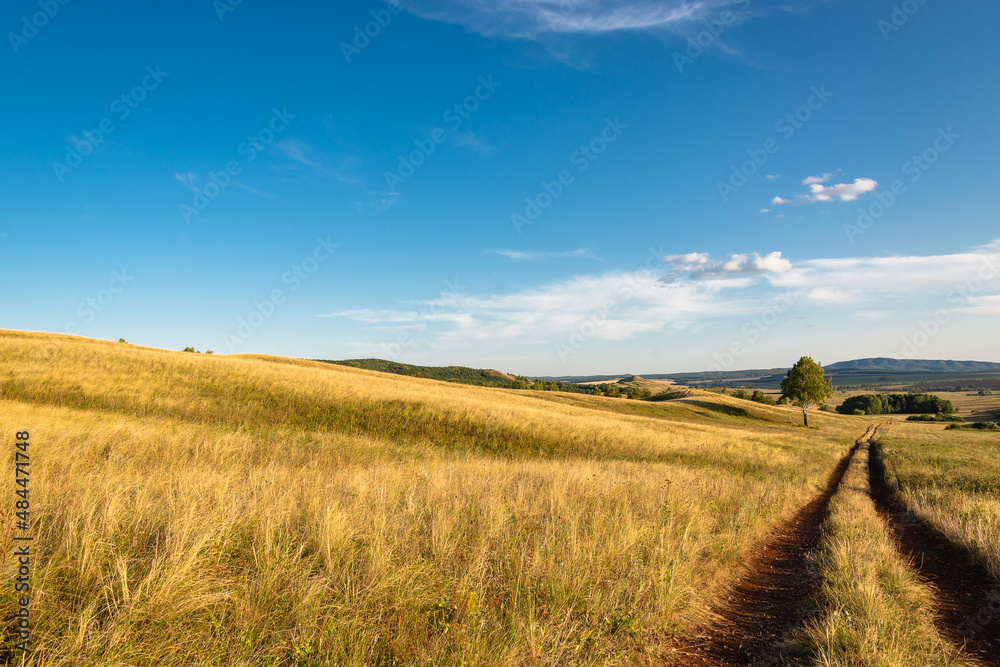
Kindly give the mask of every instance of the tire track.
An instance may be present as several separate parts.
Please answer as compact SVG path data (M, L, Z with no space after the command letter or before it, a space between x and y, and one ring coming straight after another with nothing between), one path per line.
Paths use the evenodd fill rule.
M778 665L789 655L790 638L808 616L807 602L818 584L818 574L810 568L809 554L820 545L822 525L828 516L829 504L859 447L875 436L878 426L869 427L832 471L822 492L787 521L774 530L768 540L749 561L745 572L729 592L723 605L715 610L722 620L695 633L695 639L677 642L674 665L714 667Z
M879 446L869 446L869 480L872 500L878 513L891 529L896 547L934 591L937 627L942 634L987 665L1000 665L1000 583L968 548L952 540L924 520L909 512L905 505L893 496L886 481L884 466Z

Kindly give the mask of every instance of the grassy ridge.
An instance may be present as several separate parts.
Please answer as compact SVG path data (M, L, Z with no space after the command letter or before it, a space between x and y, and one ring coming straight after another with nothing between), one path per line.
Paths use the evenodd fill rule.
M419 366L379 359L356 359L339 361L317 360L322 362L387 373L474 385L485 386L505 386L512 380L527 380L525 378L490 369L477 369L459 366L437 367Z

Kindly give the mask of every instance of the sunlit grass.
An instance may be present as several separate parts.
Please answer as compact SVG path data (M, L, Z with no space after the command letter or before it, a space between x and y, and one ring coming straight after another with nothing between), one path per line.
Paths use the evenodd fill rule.
M888 484L910 510L929 521L951 539L964 545L985 562L995 576L1000 580L1000 433L986 431L946 430L941 426L910 426L897 426L882 440Z
M807 664L819 667L910 667L914 665L946 667L970 667L976 664L961 656L960 651L942 638L935 628L931 611L932 593L897 552L887 526L877 514L868 492L868 450L861 447L830 506L830 518L824 528L824 542L816 561L823 580L815 600L820 612L807 628L802 641L809 654Z
M746 402L706 394L694 402L640 403L454 385L305 362L259 357L219 357L159 351L105 342L2 332L0 431L11 435L4 461L12 468L14 430L33 432L32 495L37 554L33 575L37 665L323 664L386 665L656 664L672 636L708 619L709 608L773 524L789 516L816 493L863 423L846 417L820 417L821 431L792 426L797 415L789 409L753 406L741 417Z

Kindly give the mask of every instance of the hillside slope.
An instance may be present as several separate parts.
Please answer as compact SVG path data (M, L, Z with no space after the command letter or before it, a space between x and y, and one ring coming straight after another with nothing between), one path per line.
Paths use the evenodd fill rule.
M432 379L471 385L486 386L505 386L512 381L526 379L521 377L512 375L491 369L478 369L460 366L434 367L412 365L380 359L356 359L352 360L316 360L321 362L399 375Z
M225 357L173 352L65 336L0 331L0 431L31 433L34 659L36 665L106 664L186 666L194 660L215 664L441 664L513 667L571 655L578 665L658 664L673 640L710 616L710 607L774 523L785 520L821 487L830 469L851 444L855 418L816 414L819 431L799 429L795 412L696 391L676 400L651 403L584 395L475 387L299 360L247 355ZM17 562L0 560L0 576L15 577ZM8 546L14 524L0 524L0 537ZM14 447L6 446L5 465L14 470ZM11 597L0 596L4 613L13 613ZM0 655L11 638L0 628Z

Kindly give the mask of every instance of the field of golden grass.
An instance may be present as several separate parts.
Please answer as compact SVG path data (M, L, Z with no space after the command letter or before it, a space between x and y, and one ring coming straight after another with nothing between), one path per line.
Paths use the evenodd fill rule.
M810 499L864 426L856 418L814 414L807 430L795 408L766 407L705 392L661 404L569 394L470 387L303 361L256 356L206 356L52 335L0 331L0 433L6 434L3 461L13 471L15 430L32 432L31 501L36 557L32 574L33 665L654 665L674 636L709 619L711 606L767 531ZM9 522L5 523L3 577L14 577Z
M868 471L868 447L861 447L831 504L831 515L825 527L824 544L816 560L822 579L815 605L823 611L807 626L801 641L811 658L807 664L817 667L970 667L979 664L963 656L957 647L945 641L934 626L931 609L933 597L930 589L900 557L891 539L890 530L877 514L869 494Z
M996 578L1000 579L1000 435L996 432L968 430L944 430L943 426L906 424L894 427L882 441L888 484L911 511L926 519L950 539L963 545L983 560Z

